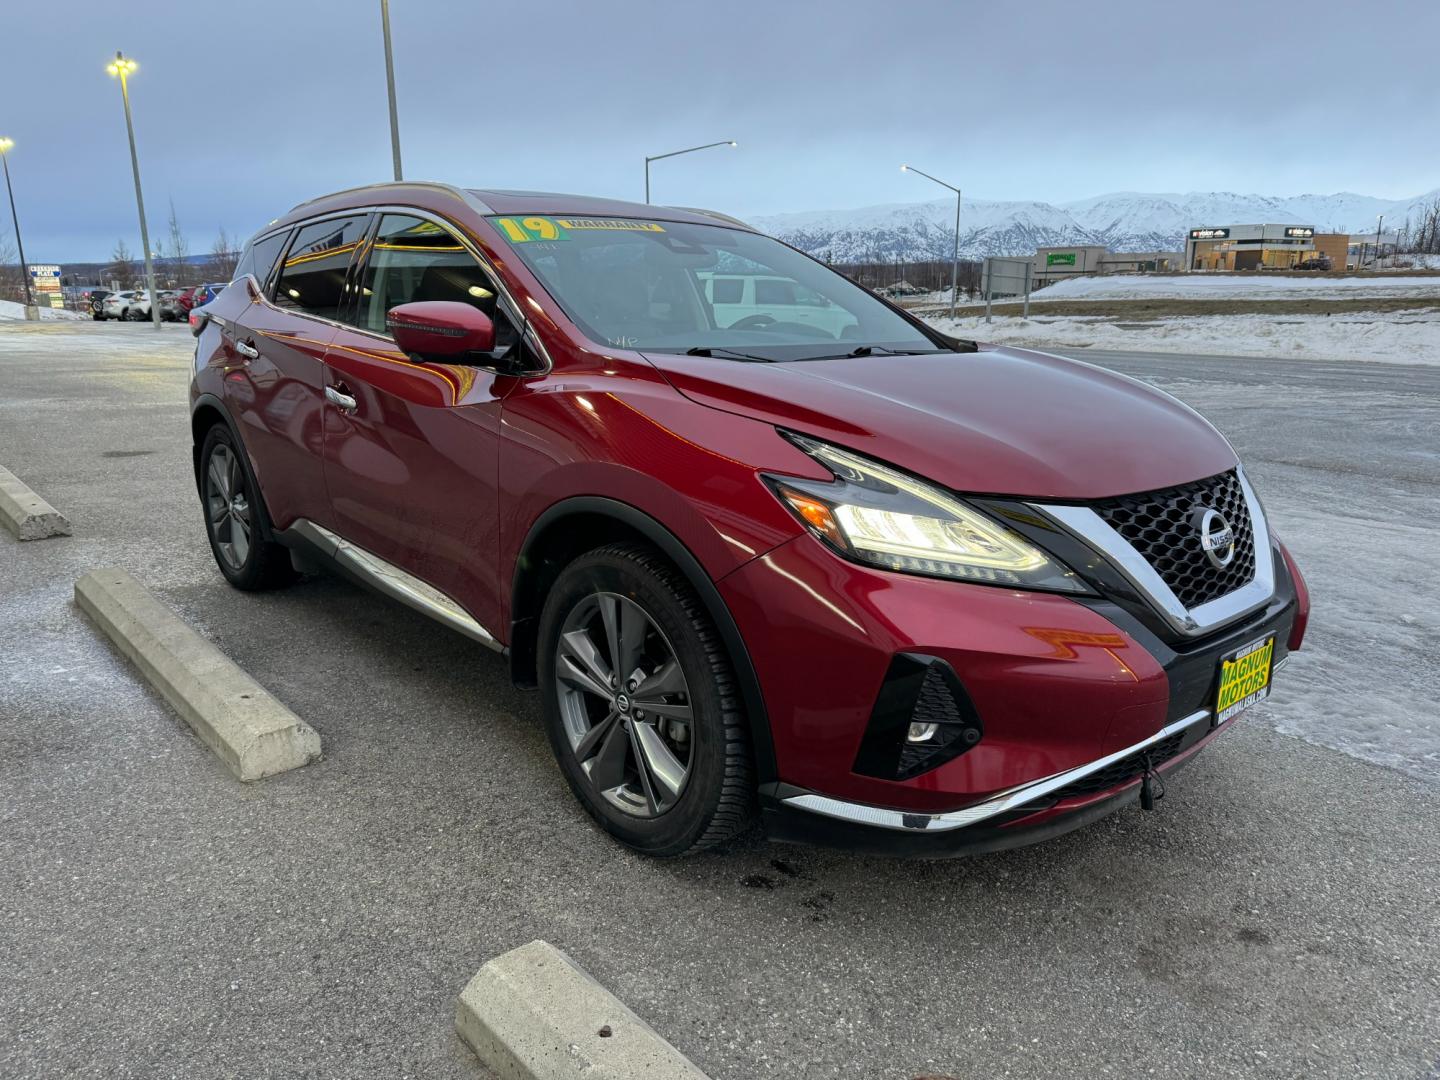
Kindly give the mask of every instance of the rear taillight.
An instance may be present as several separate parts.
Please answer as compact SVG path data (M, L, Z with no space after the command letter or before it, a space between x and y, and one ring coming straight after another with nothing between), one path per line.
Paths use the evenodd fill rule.
M206 324L210 320L208 316L198 311L193 310L189 312L188 321L193 334L197 336L202 332Z

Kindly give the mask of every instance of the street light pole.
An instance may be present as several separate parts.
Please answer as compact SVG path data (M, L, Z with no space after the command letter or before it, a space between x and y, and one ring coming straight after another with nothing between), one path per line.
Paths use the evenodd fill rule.
M1382 214L1377 216L1376 247L1374 265L1378 270L1380 263L1380 241L1384 215Z
M136 196L152 322L157 331L161 329L160 308L157 294L146 220L130 102L128 95L128 76L139 67L132 59L125 58L118 50L115 59L106 69L110 74L119 77L127 129Z
M24 287L26 319L38 318L38 311L35 307L31 290L30 276L25 258L8 166L8 152L14 145L13 140L0 136L0 160L3 164L7 189L16 239L21 275Z
M645 203L649 204L651 200L650 195L650 166L651 162L715 147L724 146L736 147L738 144L733 140L722 140L708 144L653 156L646 156L645 161Z
M914 172L956 193L956 209L954 243L952 258L952 274L950 318L955 319L958 289L958 260L960 237L961 193L960 189L909 165L901 165L901 172Z
M386 73L394 178L397 182L403 180L395 84L394 78L392 44L388 0L380 0Z

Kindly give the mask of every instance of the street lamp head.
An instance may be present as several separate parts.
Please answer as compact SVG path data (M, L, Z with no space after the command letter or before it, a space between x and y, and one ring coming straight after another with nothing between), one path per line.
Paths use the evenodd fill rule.
M900 167L900 171L905 172L909 171L909 167L908 164L902 164Z
M7 137L0 137L0 153L4 153L14 146L13 140Z
M733 140L729 141L729 145L733 148L738 146L737 142Z
M128 75L133 74L139 66L134 60L124 57L122 53L117 51L115 60L108 65L106 69L111 76Z

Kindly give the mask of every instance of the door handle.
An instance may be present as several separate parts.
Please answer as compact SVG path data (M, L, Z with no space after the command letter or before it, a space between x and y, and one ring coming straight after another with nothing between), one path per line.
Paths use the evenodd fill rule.
M248 343L242 342L237 342L234 347L237 352L242 356L248 359L258 359L260 354L258 350Z
M353 397L334 386L326 385L325 390L326 399L344 411L351 412L355 411L357 407L357 400Z

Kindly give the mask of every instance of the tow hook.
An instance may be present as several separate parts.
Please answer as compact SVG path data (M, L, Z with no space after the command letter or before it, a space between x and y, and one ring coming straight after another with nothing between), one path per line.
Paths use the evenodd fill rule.
M1143 758L1142 782L1140 796L1140 803L1142 810L1151 811L1155 809L1156 802L1165 796L1165 786L1162 778L1155 768L1150 756L1147 752Z

